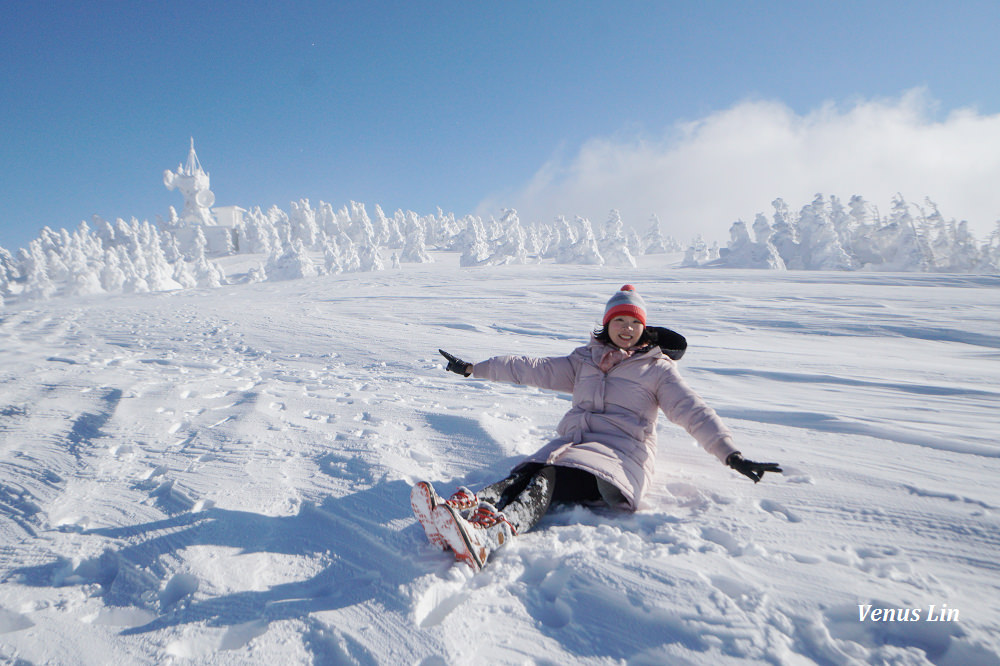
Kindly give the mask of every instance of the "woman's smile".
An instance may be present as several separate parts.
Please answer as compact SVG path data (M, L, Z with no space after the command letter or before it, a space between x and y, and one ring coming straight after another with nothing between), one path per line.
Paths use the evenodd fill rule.
M626 316L618 316L608 322L608 334L612 342L617 346L625 350L629 349L639 342L645 327L642 322L634 317Z

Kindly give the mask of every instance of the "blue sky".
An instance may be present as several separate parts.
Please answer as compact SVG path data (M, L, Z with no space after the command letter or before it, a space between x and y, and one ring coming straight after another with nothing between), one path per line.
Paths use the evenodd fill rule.
M627 221L643 228L653 213L683 242L698 232L723 241L736 217L750 220L779 196L798 209L816 194L861 195L883 206L896 191L915 202L930 196L947 217L967 218L983 237L1000 215L1000 88L993 79L1000 68L1000 2L981 2L474 2L28 2L0 0L0 169L0 247L23 247L44 226L73 228L93 215L154 220L183 199L162 185L162 172L184 161L192 135L202 164L210 173L217 204L288 208L291 200L326 201L339 208L352 199L387 210L492 214L513 205L525 221L580 214L600 223L614 207Z

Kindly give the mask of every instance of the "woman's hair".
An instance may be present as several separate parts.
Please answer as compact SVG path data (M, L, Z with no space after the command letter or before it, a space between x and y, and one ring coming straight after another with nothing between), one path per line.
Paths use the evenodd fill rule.
M593 334L596 340L606 344L614 344L611 340L607 325L594 329ZM638 341L637 345L643 345L655 344L655 341L648 328L649 327L644 327L643 331Z

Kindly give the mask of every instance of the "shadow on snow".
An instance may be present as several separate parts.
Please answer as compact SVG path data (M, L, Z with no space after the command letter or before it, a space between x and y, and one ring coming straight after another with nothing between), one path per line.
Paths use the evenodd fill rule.
M405 615L409 605L398 593L399 586L423 574L404 553L412 552L417 540L416 529L390 530L382 524L409 514L409 484L394 480L339 498L327 498L321 505L305 504L294 516L267 516L250 512L212 508L133 526L95 529L84 533L133 542L119 550L107 549L101 557L75 565L64 557L52 563L14 570L7 578L36 587L99 583L104 603L110 607L137 606L161 613L145 625L124 629L123 634L137 634L195 622L205 622L208 626L227 627L249 622L301 618L318 611L334 610L370 601ZM194 545L237 549L239 554L262 553L311 556L327 563L324 569L309 579L275 585L261 591L242 591L200 600L191 599L199 584L194 575L181 573L165 581L170 574L160 559Z

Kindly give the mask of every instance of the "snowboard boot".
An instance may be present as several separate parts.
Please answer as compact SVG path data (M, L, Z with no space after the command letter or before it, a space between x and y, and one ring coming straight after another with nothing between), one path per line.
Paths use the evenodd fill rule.
M460 512L466 511L477 506L479 501L475 494L466 487L460 487L447 501L438 496L429 482L421 481L414 485L411 491L411 507L416 517L423 527L430 543L444 550L449 548L447 541L442 537L432 517L434 508L439 505L450 505Z
M475 510L466 519L452 506L446 503L438 505L432 513L438 531L454 552L456 559L464 562L475 571L481 570L491 553L503 545L516 534L516 530L501 512L488 502L480 502Z

